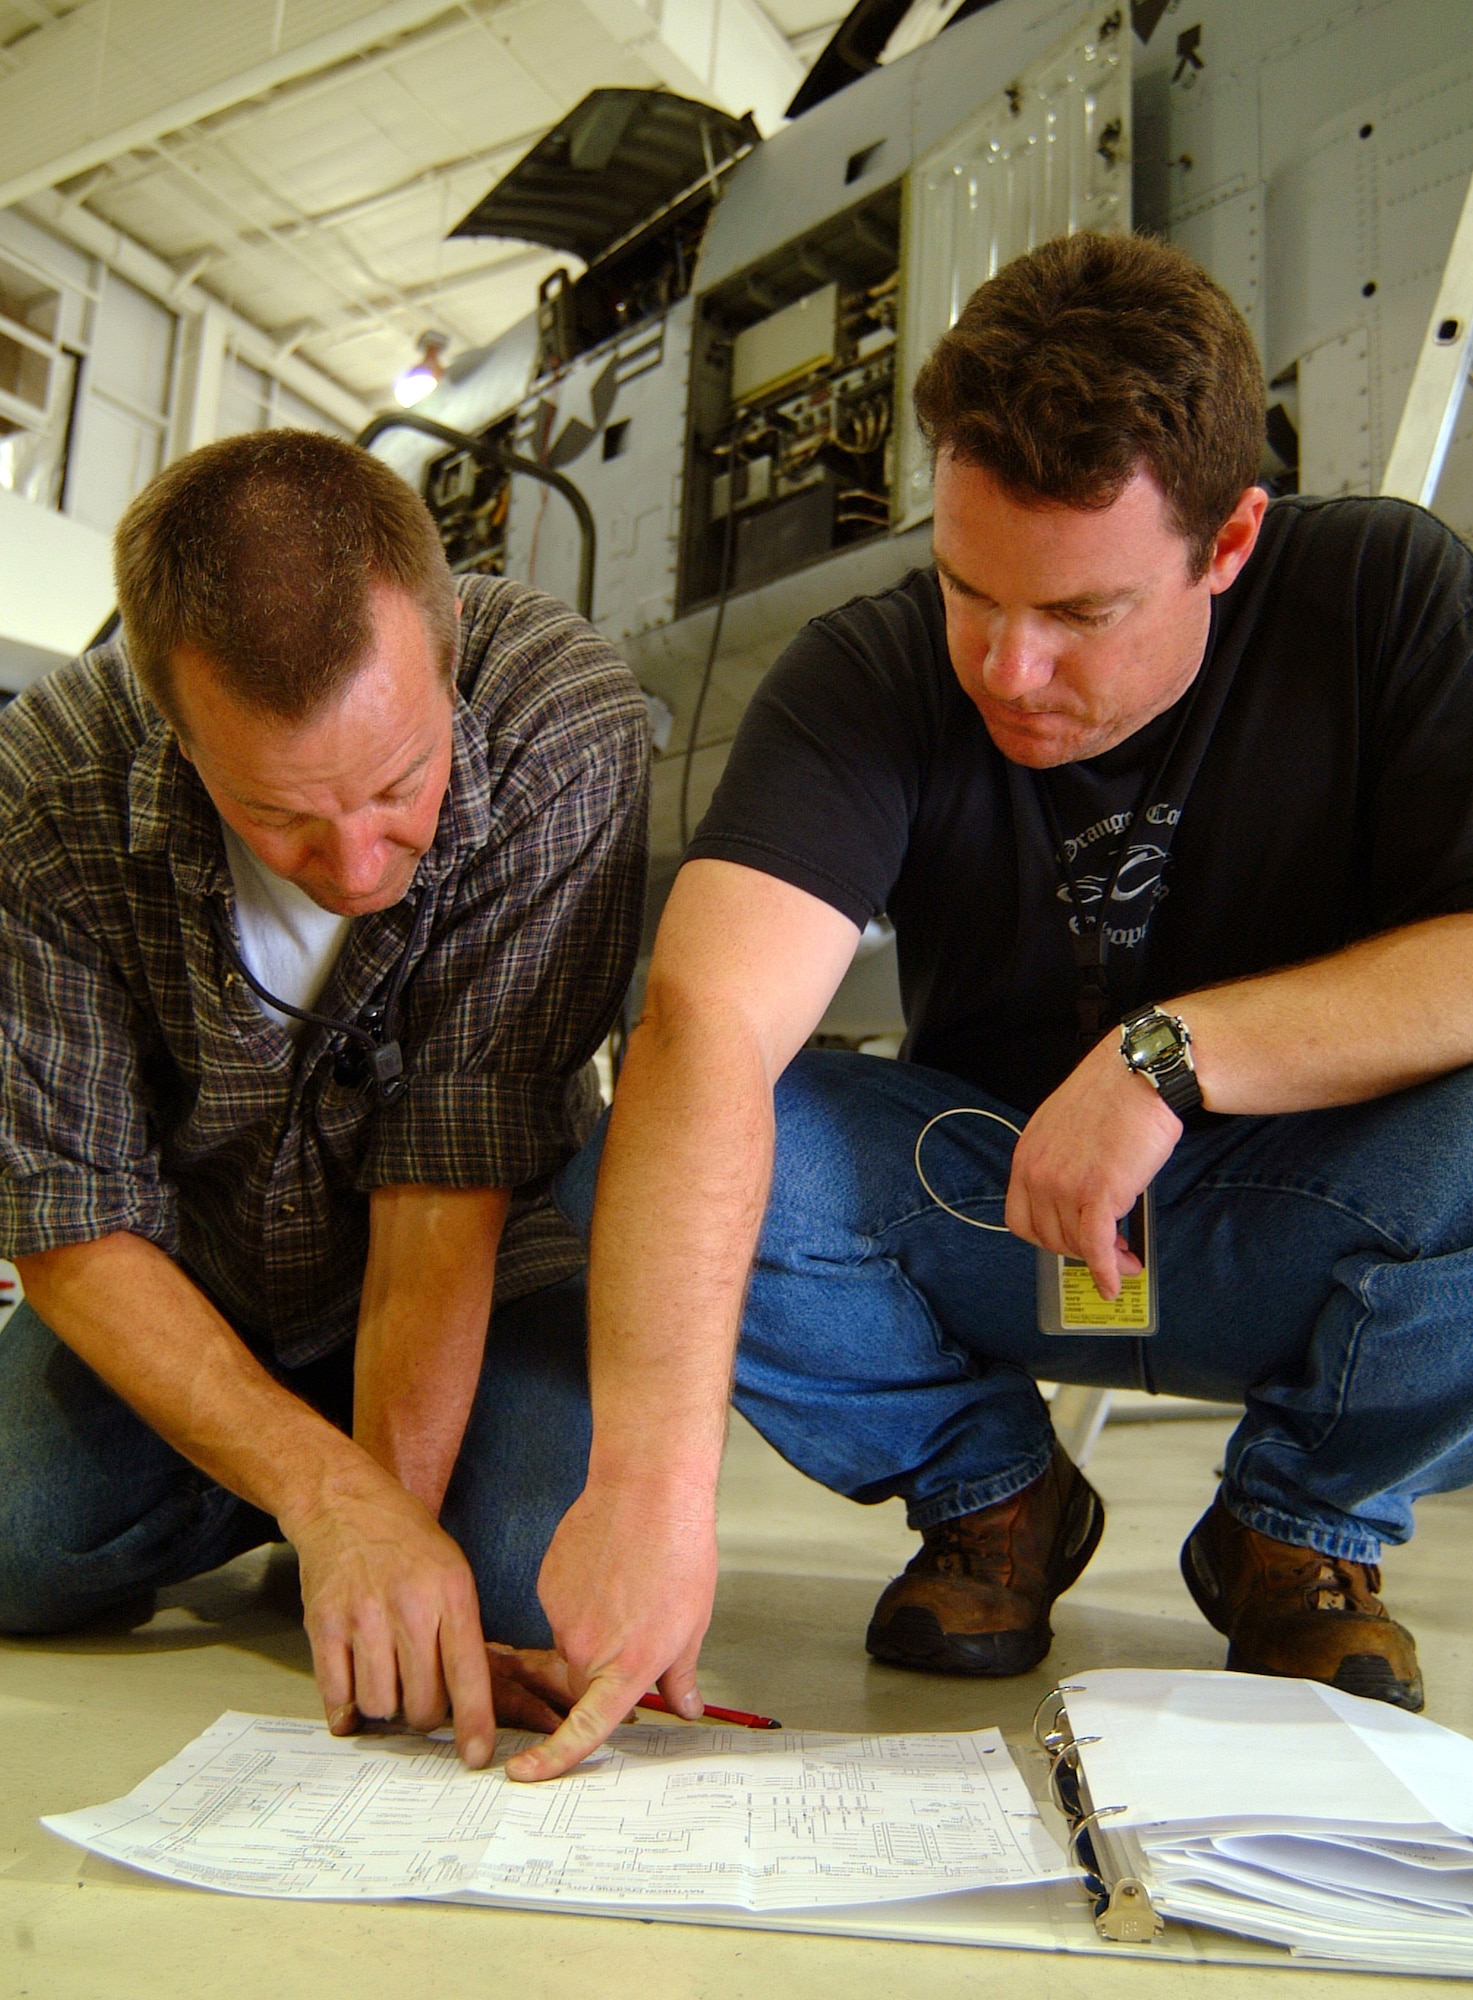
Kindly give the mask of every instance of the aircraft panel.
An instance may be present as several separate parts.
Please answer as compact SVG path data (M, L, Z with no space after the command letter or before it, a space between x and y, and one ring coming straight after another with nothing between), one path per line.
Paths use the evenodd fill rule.
M951 215L923 176L955 133L1006 152L1005 92L1079 24L1098 30L1117 13L1120 68L1136 70L1122 131L1134 225L1170 236L1214 273L1246 315L1265 358L1272 402L1263 471L1278 490L1373 491L1394 431L1473 159L1473 53L1467 51L1468 0L1096 0L1003 0L817 106L733 167L696 255L696 231L672 258L687 299L609 342L591 327L588 351L561 372L543 355L484 423L518 410L519 447L556 453L595 509L600 535L596 614L643 681L675 714L671 751L655 767L655 877L667 880L680 844L681 753L707 665L728 522L733 524L731 586L691 776L688 819L698 818L751 689L799 623L856 591L882 588L927 552L926 495L902 490L925 467L912 434L902 472L897 444L916 367L953 308L1010 248L1078 222L1082 210L1034 227L1026 197L977 204L969 162L952 160ZM832 283L839 289L836 355L791 385L767 371L732 392L731 348L751 327ZM557 497L515 481L505 565L571 597L577 557L571 518ZM1473 405L1457 429L1434 509L1463 534L1473 529ZM1106 126L1096 106L1082 158L1093 163ZM625 455L603 456L605 433L626 420ZM563 432L580 407L586 435L575 453ZM925 276L911 243L941 254Z
M915 421L909 390L921 365L939 337L954 325L969 295L1007 262L1045 240L1084 229L1129 230L1131 149L1130 46L1119 7L1092 8L1067 42L1021 72L930 154L916 162L907 180L903 242L898 475L892 502L898 526L908 526L930 515L932 485L930 459Z
M513 437L519 454L543 460L575 482L594 513L599 535L593 620L618 644L674 617L692 305L688 297L663 316L589 352L534 390L518 409ZM507 532L506 571L570 601L575 596L580 540L574 515L560 496L524 478L513 478Z
M1084 13L1077 0L1003 0L1000 4L945 30L937 40L898 63L878 69L811 110L770 138L736 170L708 229L696 275L696 291L708 291L849 207L861 196L896 179L908 169L917 149L927 151L969 114L979 99L1057 45ZM1101 9L1103 16L1120 9L1111 3Z

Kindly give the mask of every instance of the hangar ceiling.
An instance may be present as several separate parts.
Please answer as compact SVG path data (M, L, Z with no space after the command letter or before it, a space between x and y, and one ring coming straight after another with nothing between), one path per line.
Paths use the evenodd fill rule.
M59 206L108 223L168 262L180 283L216 297L368 404L381 404L421 333L432 326L450 335L451 353L487 342L527 311L541 277L564 259L537 248L495 240L445 241L447 230L588 91L601 85L664 86L755 118L769 133L844 9L843 0L458 0L82 0L0 0L0 203L56 221Z

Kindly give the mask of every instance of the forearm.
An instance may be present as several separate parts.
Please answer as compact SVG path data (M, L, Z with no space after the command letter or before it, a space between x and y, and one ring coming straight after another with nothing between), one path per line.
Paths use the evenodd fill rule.
M770 1183L773 1143L772 1077L761 1047L739 1020L656 1004L631 1039L603 1156L591 1245L590 1372L595 1426L589 1481L687 1490L699 1505L713 1492L724 1441L732 1365L750 1265Z
M47 1325L165 1440L218 1483L278 1519L293 1541L296 1527L322 1509L334 1490L377 1477L361 1452L326 1420L273 1379L189 1277L155 1245L132 1234L120 1233L20 1260L28 1300Z
M1206 1106L1215 1112L1260 1115L1299 1111L1359 1102L1403 1089L1473 1062L1473 915L1453 915L1402 928L1313 963L1187 995L1162 1004L1185 1019L1193 1035L1193 1054Z
M859 932L850 920L806 892L734 863L699 859L681 868L662 919L641 1017L621 1075L601 1164L590 1244L590 1353L593 1435L586 1488L562 1519L542 1565L538 1591L579 1701L552 1741L507 1763L512 1778L546 1778L567 1769L601 1742L652 1684L682 1716L701 1712L696 1668L717 1585L715 1494L746 1286L771 1183L774 1142L773 1086L820 1018L853 955Z
M497 1249L511 1198L508 1191L399 1186L376 1189L371 1199L370 1238L355 1352L354 1439L433 1513L438 1514L460 1447L480 1376L492 1305Z

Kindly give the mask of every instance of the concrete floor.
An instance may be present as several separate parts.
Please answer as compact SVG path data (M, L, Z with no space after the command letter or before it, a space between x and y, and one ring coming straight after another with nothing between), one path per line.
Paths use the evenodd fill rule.
M104 1801L125 1791L227 1709L317 1716L305 1639L292 1611L290 1563L261 1552L169 1595L152 1622L139 1630L0 1645L0 2000L303 2000L514 1998L518 2000L896 2000L1006 1992L1011 2000L1160 2000L1187 1994L1218 2000L1276 1990L1293 2000L1437 1993L1426 1981L1036 1955L415 1905L360 1907L247 1901L169 1886L86 1856L40 1829L37 1815ZM702 1678L706 1699L778 1714L788 1725L824 1729L950 1729L996 1723L1020 1741L1038 1697L1072 1669L1106 1664L1219 1667L1222 1644L1198 1619L1175 1569L1180 1541L1210 1497L1227 1427L1218 1421L1109 1425L1089 1469L1110 1507L1106 1539L1085 1578L1055 1611L1057 1643L1045 1668L1021 1681L989 1685L916 1676L868 1664L861 1639L876 1591L913 1549L897 1504L861 1511L808 1484L739 1424L730 1446L723 1493L724 1572ZM1473 1731L1473 1658L1466 1578L1473 1503L1458 1496L1424 1504L1418 1541L1387 1563L1387 1599L1419 1636L1433 1717Z

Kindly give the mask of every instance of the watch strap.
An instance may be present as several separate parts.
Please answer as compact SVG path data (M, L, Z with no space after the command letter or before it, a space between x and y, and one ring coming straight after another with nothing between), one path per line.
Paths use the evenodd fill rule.
M1185 1118L1188 1114L1201 1108L1204 1100L1195 1071L1187 1059L1182 1058L1161 1072L1153 1074L1151 1078L1162 1098L1179 1118Z
M1182 1118L1202 1107L1203 1097L1190 1052L1190 1033L1183 1022L1152 1003L1132 1011L1122 1022L1122 1058L1130 1069L1147 1078L1176 1115ZM1132 1032L1153 1019L1167 1020L1179 1032L1181 1043L1176 1054L1148 1065L1133 1062L1125 1047Z

